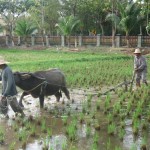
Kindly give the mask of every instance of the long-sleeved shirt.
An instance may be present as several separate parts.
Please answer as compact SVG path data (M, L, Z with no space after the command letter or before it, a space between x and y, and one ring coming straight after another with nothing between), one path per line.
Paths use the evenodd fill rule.
M144 56L136 57L135 55L134 60L134 69L138 69L138 71L142 71L147 72L147 65L146 58Z
M6 65L2 70L2 71L1 75L0 80L2 80L2 95L7 97L8 96L13 96L17 94L17 93L14 77L11 69Z

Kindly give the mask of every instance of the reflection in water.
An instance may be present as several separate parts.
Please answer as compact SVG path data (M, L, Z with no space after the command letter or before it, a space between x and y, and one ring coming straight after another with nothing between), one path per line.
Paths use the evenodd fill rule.
M125 121L126 125L125 130L126 130L126 134L125 134L123 142L124 148L131 149L131 146L132 148L135 144L136 150L140 150L140 146L142 137L142 134L140 137L140 135L137 137L134 136L132 128L132 121L133 120L129 119Z
M48 138L42 140L42 142L37 141L37 140L33 143L28 144L26 148L26 150L42 150L44 145L46 144L48 147L48 149L57 150L62 150L67 144L67 140L66 136L62 135L55 135L57 136L52 136L50 139Z

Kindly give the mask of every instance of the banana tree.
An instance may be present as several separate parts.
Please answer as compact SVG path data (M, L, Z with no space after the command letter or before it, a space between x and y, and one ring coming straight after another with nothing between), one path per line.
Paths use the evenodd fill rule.
M60 33L65 36L67 36L68 40L68 47L70 47L70 38L71 34L75 31L75 28L76 30L78 26L79 28L80 22L81 21L72 15L65 17L60 17L58 23L55 25Z

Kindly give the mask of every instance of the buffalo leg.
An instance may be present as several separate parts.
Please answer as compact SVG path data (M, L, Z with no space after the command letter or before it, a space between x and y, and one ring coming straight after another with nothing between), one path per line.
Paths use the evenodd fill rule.
M23 97L30 94L26 93L28 92L23 92L21 96L19 101L19 105L22 107L24 107L24 105L22 103Z
M44 106L44 95L40 95L39 98L40 104L40 108L43 108Z
M70 99L70 95L68 90L65 86L61 88L62 90L65 94L69 101Z
M55 94L57 102L61 101L60 100L60 97L62 97L62 95L61 91L59 91Z

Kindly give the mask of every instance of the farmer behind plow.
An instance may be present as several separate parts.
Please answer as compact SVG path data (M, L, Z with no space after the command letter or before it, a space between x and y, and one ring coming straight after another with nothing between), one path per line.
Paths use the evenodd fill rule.
M137 48L136 50L135 48L134 56L135 54L134 61L134 70L136 81L136 86L139 87L141 86L140 82L142 79L142 83L146 83L144 84L148 85L146 78L147 72L147 64L146 60L144 56L143 57L139 48Z
M7 113L8 113L8 106L10 105L14 112L20 112L23 117L24 115L22 108L20 107L16 97L17 93L16 87L13 74L12 71L8 65L6 65L10 62L6 62L1 56L0 58L0 69L2 69L2 72L0 76L0 80L2 80L2 95L0 97L0 113L3 113L7 118L9 117Z

